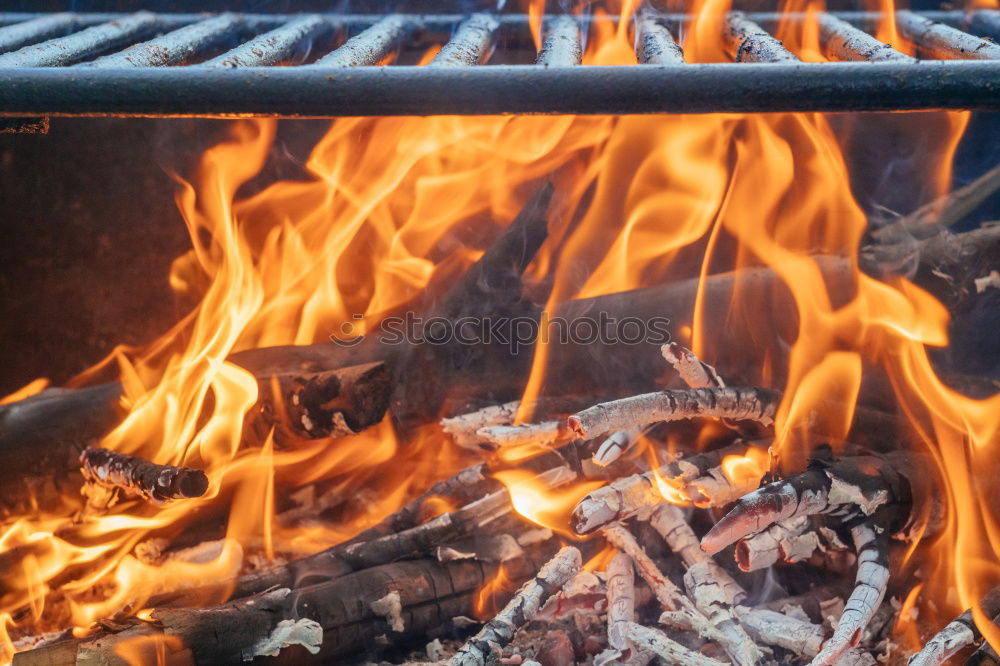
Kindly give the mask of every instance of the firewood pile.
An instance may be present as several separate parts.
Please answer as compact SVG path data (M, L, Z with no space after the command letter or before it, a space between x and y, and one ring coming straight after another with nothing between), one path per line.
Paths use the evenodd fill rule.
M666 663L696 666L786 664L870 665L905 661L892 633L916 572L907 543L933 534L945 512L933 463L906 446L906 419L879 399L854 411L850 440L832 442L817 430L807 463L787 471L775 450L775 420L784 395L772 387L740 385L743 367L758 361L747 353L745 329L724 323L735 277L722 274L568 303L557 308L563 315L600 309L629 316L690 311L697 297L726 349L712 366L675 341L661 346L655 357L622 354L619 376L582 367L580 349L553 350L547 385L564 390L516 401L530 371L530 354L512 358L504 345L476 349L387 344L375 335L354 346L321 345L241 351L230 359L257 376L261 398L246 422L247 445L258 445L272 432L276 446L329 437L351 437L382 420L388 409L403 429L429 428L468 454L471 465L423 490L378 523L323 551L244 568L216 584L162 591L140 608L126 606L85 635L24 636L14 664L120 664L127 645L159 663L224 664L273 657L277 663L421 663L457 666ZM56 468L85 483L86 514L100 514L125 498L155 503L183 502L206 494L210 483L198 469L160 464L91 446L121 415L119 385L105 384L71 391L55 390L0 408L0 462L26 477L49 479ZM872 238L858 256L816 259L831 284L846 283L856 261L871 274L912 273L924 266L946 275L953 305L974 293L982 264L998 257L1000 225L957 234L919 222L919 213ZM544 185L500 238L456 285L426 304L428 313L453 320L485 311L537 316L539 309L522 296L520 277L546 236L546 212L553 187ZM963 649L976 648L976 663L998 663L968 611L941 629L909 663L939 664ZM575 498L559 524L539 524L519 498L515 477L541 496ZM304 493L275 517L278 522L320 521L337 496ZM760 305L783 317L778 278L766 268L743 270L759 282ZM145 543L148 557L200 558L218 542L207 538L183 548ZM463 405L446 400L447 387L458 382L473 388ZM980 609L990 617L1000 613L1000 594L990 594Z

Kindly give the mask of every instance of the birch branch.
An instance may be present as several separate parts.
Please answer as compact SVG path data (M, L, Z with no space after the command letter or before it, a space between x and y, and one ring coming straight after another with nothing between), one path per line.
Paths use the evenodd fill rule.
M672 666L726 666L724 663L689 649L674 641L661 631L654 628L644 627L633 622L628 624L628 636L637 646L654 653Z
M580 570L582 563L580 551L573 547L565 547L544 565L535 577L524 584L500 613L460 648L450 662L450 666L483 666L499 664L503 647L508 645L518 630L533 618L551 595L559 590Z
M600 434L655 422L708 417L758 421L765 425L771 425L781 396L777 392L760 388L726 388L718 389L666 390L598 404L569 417L568 424L578 437L588 439Z
M947 625L926 643L922 650L910 658L907 666L938 666L964 648L973 645L982 639L982 634L974 621L972 609L968 609ZM981 612L988 618L995 619L1000 612L1000 587L995 587L983 597L979 605Z
M765 609L753 609L738 605L735 609L737 618L754 640L788 650L802 657L813 657L820 651L825 637L823 627L779 612Z
M608 646L625 654L632 646L628 638L628 624L635 621L634 565L632 559L626 554L618 551L607 566L607 600L608 604L607 619Z

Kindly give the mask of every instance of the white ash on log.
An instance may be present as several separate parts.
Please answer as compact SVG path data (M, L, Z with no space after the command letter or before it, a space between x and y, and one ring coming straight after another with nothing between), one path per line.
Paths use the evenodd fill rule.
M599 404L575 414L568 418L568 424L580 438L591 438L600 434L655 422L709 417L756 421L768 426L772 423L777 406L781 398L780 393L763 388L716 388L712 389L668 390L645 394Z
M172 500L202 497L208 488L209 482L204 471L192 468L157 464L138 457L123 454L100 448L89 448L84 450L80 457L81 470L86 480L102 486L123 490L155 503L160 503Z
M643 426L617 431L608 436L601 444L593 457L593 462L600 466L605 467L618 460L621 456L635 448L645 431Z
M725 384L713 367L700 361L690 350L675 343L669 343L661 346L661 353L666 361L670 364L689 388L724 388ZM635 447L648 425L613 432L600 446L593 459L597 465L607 466Z
M746 594L740 585L708 555L701 550L696 537L678 507L665 504L654 510L649 521L676 554L680 554L687 567L684 580L688 594L694 601L695 605L726 638L728 644L736 653L732 655L738 664L755 664L763 661L763 655L741 626L734 613L734 607L745 599Z
M668 664L679 666L726 666L724 663L689 649L673 640L661 631L654 628L645 627L634 622L628 624L628 637L637 645L657 655Z
M503 648L509 644L517 631L534 617L550 596L563 587L582 567L581 551L573 547L564 547L548 562L541 569L535 577L524 584L499 614L491 620L473 637L467 641L449 663L453 666L491 666L500 663Z
M908 666L938 666L963 649L979 642L982 638L982 634L975 623L972 610L968 609L947 625L929 640L920 651L909 659ZM1000 612L1000 587L996 587L986 594L979 604L980 611L988 618L995 618Z
M661 616L661 622L666 621L677 626L695 631L705 639L717 642L737 664L742 666L761 663L760 651L751 643L734 639L734 632L719 628L675 585L660 570L655 563L641 547L629 531L620 525L613 525L604 529L603 533L608 542L631 557L640 575L650 587L663 608L668 611Z
M627 653L632 647L627 635L628 623L635 621L635 585L633 560L624 552L617 552L609 562L606 573L607 581L607 634L609 647L622 653Z
M737 563L742 571L755 571L769 567L780 561L787 562L797 562L807 559L822 546L819 534L814 530L808 516L802 516L777 523L753 536L737 541L735 552Z
M514 425L491 426L482 428L476 432L480 440L480 447L485 450L494 451L504 448L532 445L543 447L551 447L563 442L568 442L573 438L572 433L566 426L564 421L553 420L536 423L527 423Z
M492 426L508 425L512 424L521 405L521 401L517 400L498 405L490 406L468 413L441 419L440 423L445 433L451 437L455 444L463 448L473 450L479 449L480 439L478 433L480 429Z
M816 458L805 472L766 485L744 496L702 539L702 548L711 555L747 536L761 532L772 524L819 514L878 516L884 527L903 532L915 516L926 515L921 511L933 498L926 479L926 461L922 455L908 452L891 452L883 456L853 456L830 463Z
M741 624L756 641L788 650L799 656L806 657L813 657L819 653L825 638L825 633L822 626L775 611L737 606L735 610L736 616Z

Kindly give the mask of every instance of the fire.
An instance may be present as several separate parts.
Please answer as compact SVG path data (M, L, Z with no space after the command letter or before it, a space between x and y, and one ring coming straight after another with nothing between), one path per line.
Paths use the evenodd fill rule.
M948 311L933 296L904 278L878 281L861 273L854 258L868 223L852 192L840 129L822 114L722 115L660 117L469 117L337 119L305 164L308 179L276 183L248 195L276 140L277 123L266 120L233 122L229 137L206 152L192 181L179 180L178 202L193 248L174 262L168 281L177 292L198 297L199 306L145 350L120 349L78 382L116 366L128 415L100 446L167 464L194 466L206 470L211 483L205 497L153 507L129 500L80 521L81 497L62 498L61 505L3 521L0 554L16 562L2 573L3 658L15 651L8 631L41 625L56 592L66 601L77 633L124 609L139 609L157 594L230 578L245 568L251 551L270 563L281 553L309 553L351 537L468 462L433 431L402 441L391 418L352 437L277 445L273 432L261 438L244 427L259 398L258 379L231 356L253 348L326 342L332 334L370 335L384 318L433 297L481 256L482 247L516 215L527 191L541 178L552 178L560 194L550 214L550 237L524 278L547 305L689 278L701 279L691 313L671 313L673 330L703 358L720 359L760 384L784 383L774 448L788 469L801 468L819 433L835 443L845 439L862 395L862 368L879 366L936 464L946 491L946 526L929 551L928 582L907 596L907 609L957 590L942 613L969 607L1000 579L1000 526L982 488L995 464L1000 426L1000 397L973 400L944 385L931 364L928 349L947 345ZM579 499L602 484L588 480L552 489L522 470L496 472L519 515L568 535L568 514ZM196 529L201 513L227 512L227 534L208 560L142 561L135 550L153 536ZM630 22L639 4L630 0L594 9L584 62L606 65L635 63ZM899 117L904 133L934 135L937 168L926 175L928 190L942 192L950 181L950 164L969 114L951 113ZM340 501L336 525L290 526L280 523L277 487L328 483ZM702 0L682 42L690 63L729 60L719 35L729 0ZM802 59L821 60L816 2L791 2L806 18L781 22L779 35ZM755 448L723 460L724 473L734 482L758 481L769 468L767 454ZM548 388L550 345L538 344L524 395L526 405ZM159 663L178 647L139 638L120 655L136 663ZM709 276L733 270L732 297L723 313L711 296ZM888 17L878 35L899 49L912 49L895 31L890 0L878 1ZM684 491L657 474L657 488L668 502L690 504ZM747 341L737 349L721 349L712 342L722 326ZM505 583L503 569L477 596L477 614ZM784 293L788 312L760 312L761 298ZM529 2L533 38L540 43L543 0ZM3 405L42 391L48 383L39 379L1 401ZM1000 634L978 610L975 619L995 646ZM425 507L430 516L454 508L442 499ZM696 275L683 273L694 258L701 258ZM760 286L763 271L774 276L773 284Z
M724 474L733 484L741 487L758 483L768 470L770 461L768 454L765 450L757 447L749 447L745 455L730 455L723 458L721 465Z
M508 489L514 509L522 516L539 525L568 536L573 536L568 528L570 512L582 497L604 484L598 481L589 481L573 482L568 486L551 487L530 472L523 470L505 470L493 474Z
M500 609L498 598L510 591L512 582L508 576L502 562L498 567L496 574L476 591L473 608L475 618L485 621L493 618Z

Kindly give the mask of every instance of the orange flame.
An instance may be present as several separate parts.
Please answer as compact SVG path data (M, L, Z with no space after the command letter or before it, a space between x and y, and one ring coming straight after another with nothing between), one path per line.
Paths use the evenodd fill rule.
M478 589L475 594L473 608L475 618L485 621L493 618L503 608L497 599L510 592L512 582L507 574L503 564L501 562L495 575Z
M842 135L823 114L715 115L702 116L357 118L335 120L306 163L307 178L241 194L266 165L277 134L275 121L236 121L228 139L207 151L191 183L182 182L177 199L193 248L174 262L169 278L173 289L199 299L199 306L142 351L122 347L76 381L84 384L105 367L117 367L128 415L100 444L118 451L206 470L211 484L204 498L153 507L127 498L103 514L75 521L84 501L78 496L2 522L0 552L17 561L2 576L2 658L14 652L9 631L29 632L44 624L58 588L77 632L125 608L141 608L158 593L232 578L256 558L314 551L354 535L467 461L443 444L439 433L421 432L401 442L390 418L356 436L281 446L243 428L258 399L257 378L228 358L246 349L327 341L331 332L370 333L385 316L422 299L430 287L466 270L519 208L526 185L551 176L560 192L550 212L550 239L525 275L534 295L548 304L664 283L697 275L702 279L691 311L663 313L697 354L734 366L742 382L783 385L786 396L777 413L775 450L788 470L800 468L819 434L836 442L847 437L866 368L875 367L889 377L896 399L939 469L947 509L943 533L932 544L912 544L926 553L927 584L907 597L911 605L931 596L947 614L971 605L1000 580L1000 526L983 486L996 473L1000 397L972 400L945 385L932 367L927 348L947 345L948 310L932 296L905 279L877 280L861 274L854 259L869 221L853 196ZM518 514L567 535L568 515L578 499L602 484L585 481L552 490L525 471L498 472ZM934 149L922 193L942 193L950 182L952 160L969 113L893 115L894 129ZM152 563L139 557L135 546L152 536L191 530L209 509L228 510L227 536L204 562L172 556ZM632 65L631 19L639 3L629 0L594 7L584 63ZM720 36L730 0L700 0L681 38L690 62L726 61L732 57ZM327 483L343 519L334 525L284 525L278 512L278 488ZM785 6L806 11L803 19L781 21L777 30L788 48L805 60L821 60L816 2L797 0ZM752 450L723 462L732 481L760 478L768 463ZM523 397L525 406L545 390L551 348L540 343ZM896 35L890 0L876 0L886 14L878 36L903 50L913 49ZM732 270L730 303L720 304L707 278ZM691 504L683 490L657 475L657 488L668 502ZM532 35L540 46L543 0L530 0ZM976 620L993 645L1000 645L998 630L977 609ZM2 400L9 403L45 388L43 379ZM139 651L149 662L175 646L154 644ZM727 349L716 343L721 329L746 344ZM774 276L773 284L761 286L762 273Z
M749 447L745 455L729 455L724 457L721 463L722 472L730 482L737 486L748 486L758 483L768 470L770 461L767 450L757 447Z

